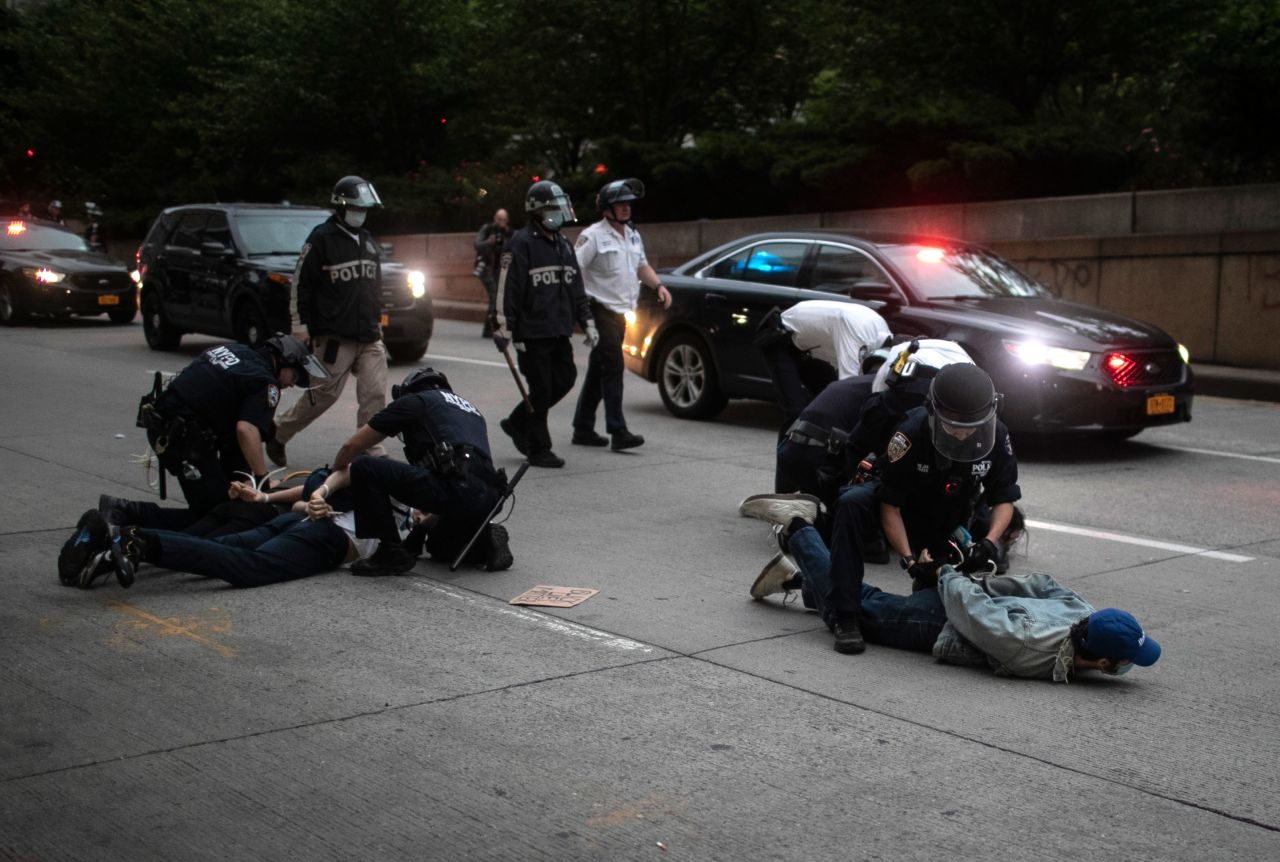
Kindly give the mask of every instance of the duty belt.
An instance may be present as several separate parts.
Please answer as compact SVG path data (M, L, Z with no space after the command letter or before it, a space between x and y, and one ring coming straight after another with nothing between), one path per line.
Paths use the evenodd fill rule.
M830 454L837 455L843 452L849 436L848 432L833 428L829 429L805 420L797 419L790 427L784 436L787 441L800 445L826 449Z

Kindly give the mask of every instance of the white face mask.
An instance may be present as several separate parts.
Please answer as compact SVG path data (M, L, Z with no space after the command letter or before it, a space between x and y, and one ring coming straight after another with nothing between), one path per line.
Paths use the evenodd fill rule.
M347 225L356 229L360 228L365 222L367 215L367 211L360 209L348 209L344 214L344 220Z

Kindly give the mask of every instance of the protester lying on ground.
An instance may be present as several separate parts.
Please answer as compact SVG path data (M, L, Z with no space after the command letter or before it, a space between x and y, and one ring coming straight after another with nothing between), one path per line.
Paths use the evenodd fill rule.
M1097 611L1079 595L1046 574L995 576L991 566L984 575L968 575L945 563L939 567L936 586L923 586L908 595L896 595L860 582L859 620L864 638L874 644L930 653L942 663L989 667L998 675L1068 682L1072 675L1095 669L1111 675L1124 674L1134 666L1152 666L1162 651L1128 612L1112 608ZM800 586L810 593L824 622L833 630L839 618L834 609L826 606L825 597L830 594L831 555L809 519L797 514L785 532L784 542L795 561L780 552L753 583L750 594L757 599Z

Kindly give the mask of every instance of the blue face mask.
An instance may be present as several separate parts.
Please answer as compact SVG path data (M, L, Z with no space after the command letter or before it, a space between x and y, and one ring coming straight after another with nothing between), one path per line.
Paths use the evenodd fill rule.
M1105 671L1108 675L1119 676L1123 676L1133 669L1134 664L1128 661L1115 667L1111 670Z
M564 212L558 208L553 210L546 210L541 213L541 222L544 228L550 231L556 231L560 229L565 222L565 217Z

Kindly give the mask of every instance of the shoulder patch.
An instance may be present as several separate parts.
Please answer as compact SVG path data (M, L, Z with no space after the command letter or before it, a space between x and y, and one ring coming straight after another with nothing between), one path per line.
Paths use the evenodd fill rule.
M586 244L590 238L585 231L579 235L575 244L575 248L580 248Z
M911 447L911 442L907 436L899 430L893 436L889 442L887 448L887 454L890 462L895 462L904 457Z
M278 404L280 397L280 392L279 387L271 383L267 388L267 397L270 407L274 409Z

